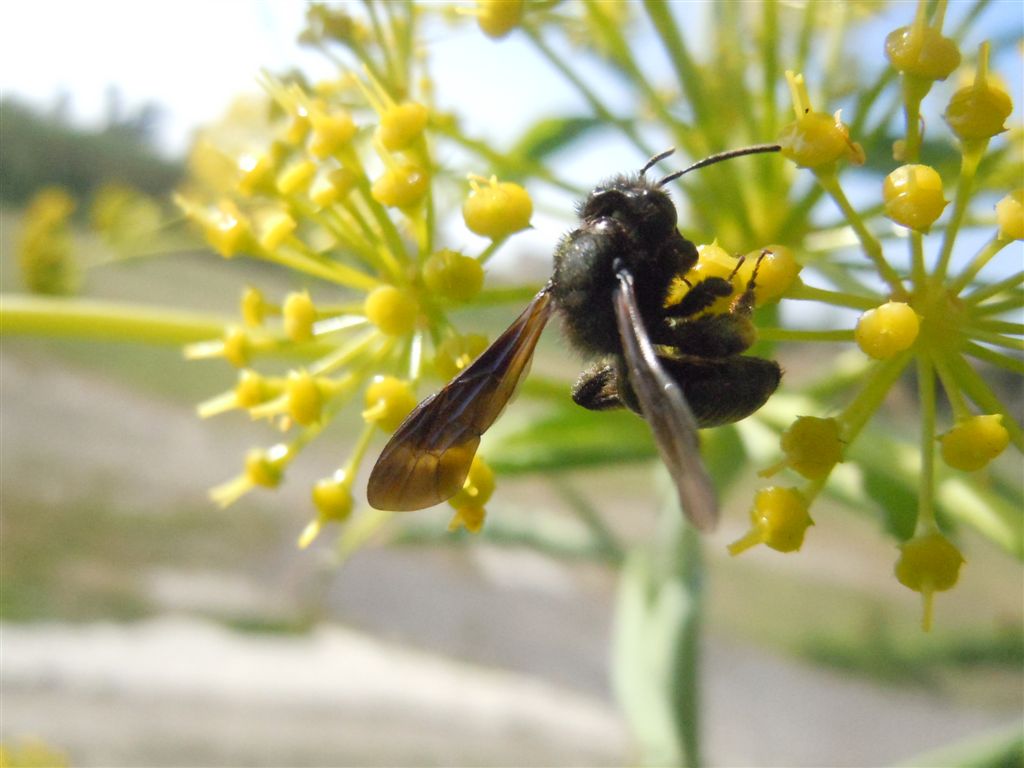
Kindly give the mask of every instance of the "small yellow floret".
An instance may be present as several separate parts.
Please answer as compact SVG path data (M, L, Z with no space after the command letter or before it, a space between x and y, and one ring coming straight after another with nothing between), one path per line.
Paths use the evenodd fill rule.
M449 532L454 532L463 527L471 533L479 533L483 526L486 516L486 508L481 504L476 504L470 503L457 508L456 509L448 525Z
M948 432L941 436L940 441L942 457L949 466L965 471L974 471L983 468L1006 448L1009 442L1009 433L1002 424L1002 415L997 414L972 416L959 422Z
M737 277L740 285L747 286L756 267L755 306L760 307L778 300L792 287L802 269L802 265L798 263L791 248L777 244L771 244L745 255L745 260L738 270Z
M320 517L325 520L342 522L350 516L353 506L353 501L351 491L351 482L346 476L345 471L339 470L330 476L317 481L312 490L312 499Z
M457 510L464 507L473 506L482 506L487 503L493 494L495 487L495 477L493 471L479 453L473 459L469 472L462 488L449 500L449 504Z
M387 150L398 151L406 148L414 142L422 133L428 121L429 111L424 105L412 102L407 102L388 107L381 115L380 123L376 131L376 137Z
M926 233L941 214L948 201L944 200L942 181L938 173L931 166L913 164L901 166L888 175L883 184L883 198L886 215L897 223L920 232Z
M1005 131L1004 122L1012 111L1012 101L1005 88L988 75L989 43L981 43L979 51L979 66L973 84L954 93L944 114L944 119L956 135L962 140L981 140L989 138Z
M278 175L276 179L276 189L283 195L298 194L308 188L317 171L317 165L311 160L298 160L285 167Z
M727 547L730 554L735 556L755 545L762 543L771 548L781 552L790 552L799 550L802 545L806 530L813 522L809 515L807 499L797 489L774 486L757 492L750 514L752 527L745 535Z
M1018 188L1008 194L996 204L996 215L999 238L1006 240L1024 240L1024 188Z
M499 39L506 36L520 24L522 17L524 5L523 0L477 0L475 13L479 27L484 34L494 39Z
M410 208L419 203L426 193L429 187L429 175L420 167L411 163L402 163L387 168L382 175L373 182L371 188L371 194L375 200L385 206L401 208Z
M329 114L324 111L317 109L310 114L310 122L312 130L308 146L309 152L318 159L323 159L335 154L343 147L347 145L356 134L357 128L351 116L346 111L339 111Z
M230 326L225 331L223 342L223 356L229 363L238 368L244 368L249 364L251 350L248 336L243 328L236 326Z
M313 326L317 318L317 310L308 292L302 291L289 293L285 298L282 307L282 311L285 333L292 340L296 342L305 342L313 338Z
M907 303L890 301L862 314L858 321L855 331L855 340L864 353L875 359L887 359L911 347L916 339L918 334L920 323L918 316Z
M282 244L297 228L297 222L291 215L284 211L273 211L264 216L260 225L259 243L262 248L268 251L272 251Z
M324 394L316 378L306 370L289 372L285 388L288 415L297 423L305 427L320 420L324 401Z
M346 168L339 168L319 177L312 185L309 194L311 200L320 208L327 207L345 198L357 184L358 178L354 172Z
M245 409L251 408L266 401L271 394L270 388L265 378L257 372L251 369L245 369L240 372L234 391L235 398L238 406Z
M895 566L895 574L899 582L910 589L921 593L924 601L924 610L922 620L922 628L926 631L930 631L932 620L932 601L934 592L948 590L956 584L964 559L959 550L940 533L936 531L908 540L900 546L901 554Z
M280 462L271 457L271 451L267 451L257 448L252 448L247 454L245 460L245 477L254 485L273 488L279 485L283 476L283 471Z
M901 27L891 32L887 37L885 43L885 53L895 69L906 74L929 80L945 80L959 65L961 57L955 41L942 35L940 30L933 27L915 23L914 25Z
M246 247L251 241L251 229L248 220L233 201L223 200L219 204L215 213L204 222L204 232L207 240L214 249L223 257L230 258Z
M389 376L378 375L374 377L365 394L365 409L362 415L367 422L374 423L387 432L393 432L418 403L408 382Z
M808 112L782 129L777 141L782 147L781 153L802 167L816 168L830 164L845 158L857 166L864 163L864 153L860 145L851 141L847 127L838 117L818 112Z
M483 268L476 259L448 249L444 249L433 254L424 262L423 271L424 284L430 292L455 301L468 301L478 294L483 285L484 277Z
M476 177L471 177L472 190L463 206L463 215L466 225L472 232L494 240L499 240L528 227L532 213L532 202L526 190L519 185L511 182L498 182L494 176L485 181Z
M419 307L414 297L410 292L391 285L384 285L376 288L367 295L364 304L364 311L368 320L387 335L400 336L408 334L415 328L419 312Z
M257 154L244 154L238 161L239 176L237 186L239 193L247 197L259 192L264 192L272 190L274 173L277 166L277 157L271 152L261 152Z
M240 301L241 315L246 326L253 327L261 326L268 313L272 308L266 301L262 292L257 288L250 286L244 290Z
M842 461L843 444L840 438L840 427L837 419L800 416L780 437L781 448L786 455L787 464L800 474L809 479L819 479L827 476L835 464Z

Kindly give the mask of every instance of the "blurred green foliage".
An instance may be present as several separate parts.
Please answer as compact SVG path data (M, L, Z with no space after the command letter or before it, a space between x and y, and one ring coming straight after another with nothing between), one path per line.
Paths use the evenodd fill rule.
M136 112L124 115L114 105L109 108L103 127L88 130L74 125L60 106L45 114L14 99L5 98L0 101L3 139L0 143L0 202L10 205L23 205L38 189L58 184L77 198L86 198L101 184L117 181L154 196L165 197L181 180L184 170L182 162L161 157L153 145L152 138L161 111L154 104L145 105Z

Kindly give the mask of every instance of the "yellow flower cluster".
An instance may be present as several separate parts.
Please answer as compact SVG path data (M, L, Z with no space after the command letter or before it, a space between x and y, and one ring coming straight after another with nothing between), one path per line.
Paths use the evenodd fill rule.
M913 366L921 400L921 470L916 534L902 545L896 572L899 582L925 595L925 629L931 627L931 594L954 586L963 559L956 547L939 531L935 519L936 453L955 471L980 471L1012 442L1024 449L1020 427L968 361L972 358L1019 370L1019 363L999 349L1021 350L1021 326L994 319L1009 306L1006 292L1019 282L1019 276L971 290L973 280L999 250L1022 236L1020 190L1011 191L996 207L997 228L991 239L958 274L951 269L951 254L971 199L977 168L991 138L1005 131L1004 122L1013 108L1007 93L988 72L989 44L980 46L974 81L951 96L944 118L959 144L962 161L951 215L943 222L948 203L942 178L935 169L917 161L921 143L919 109L934 82L948 77L961 64L956 42L942 35L943 2L929 20L922 0L913 23L892 32L886 40L885 53L902 78L907 136L893 150L900 164L884 180L881 196L885 216L908 231L911 268L907 274L895 268L886 248L846 198L838 180L839 162L863 163L864 153L839 118L811 110L802 76L788 73L796 118L779 133L783 153L801 167L808 168L843 213L848 225L888 290L883 296L816 289L801 285L790 289L792 295L864 310L852 332L806 332L802 338L825 341L853 340L874 363L865 376L860 393L834 418L802 416L781 434L783 459L761 473L767 477L788 467L807 481L800 489L771 488L759 493L752 511L753 528L729 548L734 555L760 542L784 552L800 548L809 519L805 511L897 380ZM941 385L953 412L953 426L942 435L937 434L937 384ZM934 258L927 258L924 235L939 226L943 230ZM762 336L775 339L800 338L802 333L763 329Z
M190 358L222 357L240 370L236 387L199 405L200 415L211 416L237 407L277 425L286 438L268 449L252 449L241 474L211 491L218 504L228 505L256 486L275 488L300 450L336 416L363 395L363 428L346 463L313 487L314 518L298 539L303 547L314 540L325 523L345 521L357 505L351 487L376 430L392 433L418 402L416 392L425 374L449 375L466 366L487 342L482 336L458 334L446 312L474 299L484 287L483 263L505 238L529 226L533 206L525 190L516 184L472 177L465 204L465 226L491 241L475 254L438 246L433 196L440 177L430 140L432 109L404 95L368 74L311 89L267 76L265 86L277 114L265 143L231 155L222 152L215 164L226 176L213 185L217 195L196 191L177 196L178 205L222 257L253 257L291 270L309 286L274 300L251 286L241 294L240 322L224 329L223 337L191 345L186 352ZM494 479L481 458L474 465L464 491L451 501L456 511L453 524L479 531ZM281 354L299 355L310 361L281 375L260 373L260 360ZM335 28L336 18L317 5L321 34Z

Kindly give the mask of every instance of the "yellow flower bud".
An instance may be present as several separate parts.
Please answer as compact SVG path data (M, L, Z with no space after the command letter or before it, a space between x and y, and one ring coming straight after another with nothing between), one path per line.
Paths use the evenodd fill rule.
M938 173L931 167L924 165L904 165L890 173L886 178L883 185L883 198L886 215L897 223L920 232L926 233L941 214L948 202L943 197L942 181Z
M481 507L489 501L495 489L495 477L493 471L482 457L478 453L473 459L469 472L463 486L448 502L457 510L466 507L477 505Z
M442 297L456 301L468 301L477 295L482 287L484 279L484 270L477 259L446 249L432 254L425 262L423 268L424 283L428 290Z
M282 170L276 178L277 191L283 195L297 194L307 189L316 173L317 167L313 161L303 159L293 162Z
M283 476L283 471L280 460L275 460L272 456L272 452L257 448L252 448L247 454L245 460L245 475L252 484L272 488L279 485Z
M419 307L414 297L407 291L391 285L384 285L376 288L368 294L364 303L364 311L368 320L386 334L393 336L401 336L409 333L415 328L419 312Z
M804 496L796 489L773 486L757 492L750 514L752 527L745 535L728 547L728 551L734 556L760 543L781 552L797 551L801 548L807 528L814 524L808 513L808 503Z
M266 301L261 291L255 287L249 286L244 291L240 302L241 308L241 315L246 326L253 327L257 327L262 325L265 318L271 308Z
M493 240L501 239L528 227L532 213L532 201L524 188L512 182L500 182L494 177L480 185L481 180L474 176L471 180L472 191L463 205L463 216L467 227L475 233Z
M325 520L340 522L346 520L351 514L353 503L351 491L351 482L343 471L339 470L329 477L323 478L316 482L312 491L312 498L320 517Z
M273 211L264 216L260 224L259 243L264 250L271 251L275 249L289 237L297 227L297 223L291 215L284 211Z
M302 343L313 338L313 326L317 318L317 311L311 297L307 291L289 293L285 298L282 307L282 311L285 333L291 340Z
M273 189L273 178L277 163L277 157L271 152L262 152L255 154L245 154L238 161L239 176L237 188L241 195L248 197L260 192L265 192Z
M999 238L1006 240L1024 240L1024 186L1011 192L999 201L996 206L996 215Z
M941 454L944 460L951 467L965 471L975 471L983 468L1006 448L1009 442L1009 433L1002 424L1002 415L998 414L978 415L960 421L949 431L940 437Z
M357 132L357 128L351 116L346 111L338 111L330 114L320 109L314 109L310 116L311 134L308 146L309 152L318 159L323 159L333 155L350 142Z
M411 163L402 163L388 168L383 174L372 183L371 194L376 201L387 207L410 208L420 202L428 190L429 186L429 175L420 167Z
M251 408L264 402L272 395L271 389L263 376L251 369L245 369L239 372L239 377L234 390L236 401L238 406L245 409Z
M248 365L250 357L250 346L248 337L244 329L236 326L232 326L226 329L223 341L223 356L229 363L238 368L243 368Z
M781 435L780 441L781 447L786 456L787 464L800 474L809 479L819 479L827 476L835 464L842 461L843 445L840 436L840 427L836 419L801 416Z
M366 407L362 415L367 422L375 423L387 432L393 432L418 403L408 382L389 376L377 375L366 390L365 401Z
M900 546L901 554L895 566L895 574L899 582L910 589L921 593L924 601L924 609L922 626L925 631L930 631L932 618L932 600L934 592L948 590L956 584L964 559L959 550L938 531L909 539Z
M930 26L916 24L902 27L891 32L887 37L885 43L885 52L893 67L900 72L929 80L945 80L959 65L961 57L955 41L942 35L940 30Z
M920 322L914 310L906 303L890 301L862 314L855 329L855 340L864 353L875 359L887 359L911 347L917 338Z
M781 153L802 167L817 168L830 164L845 158L855 165L862 165L865 158L863 150L860 145L850 140L848 128L839 118L838 113L834 116L818 112L808 112L783 128L778 138L778 142L782 147Z
M407 102L389 107L382 113L380 123L376 131L376 136L383 146L390 151L398 151L406 148L414 142L422 133L428 121L429 111L424 105L412 102Z
M345 198L357 184L358 179L354 172L346 168L335 169L320 177L312 184L309 194L311 200L320 208L325 208Z
M316 378L307 371L291 371L288 376L285 388L288 414L296 423L305 426L312 424L320 420L324 401L323 393Z
M757 269L755 293L755 306L760 307L778 300L792 287L803 267L797 262L792 249L782 245L772 244L746 254L744 262L740 267L737 276L740 284L746 286L753 275L754 269Z
M230 258L246 247L251 241L251 229L248 220L233 201L223 199L219 204L216 212L204 222L204 233L208 242L223 257Z
M956 135L962 140L978 140L987 139L1005 131L1004 122L1012 111L1012 102L1006 90L987 76L989 49L989 43L983 43L979 52L979 68L973 84L954 93L944 114L944 118Z
M448 525L449 532L454 532L463 527L471 533L479 533L483 526L486 516L486 510L482 504L468 503L456 509Z
M475 13L479 27L484 34L494 39L499 39L507 35L520 24L524 6L523 0L477 0Z

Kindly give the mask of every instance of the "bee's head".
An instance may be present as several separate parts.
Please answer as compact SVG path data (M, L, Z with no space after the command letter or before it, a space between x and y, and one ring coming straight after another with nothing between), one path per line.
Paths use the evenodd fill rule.
M674 232L677 222L677 213L674 205L666 192L655 182L648 181L642 173L637 176L619 176L593 190L579 210L579 217L586 222L605 218L616 220L628 231L635 232L643 239L661 239Z

